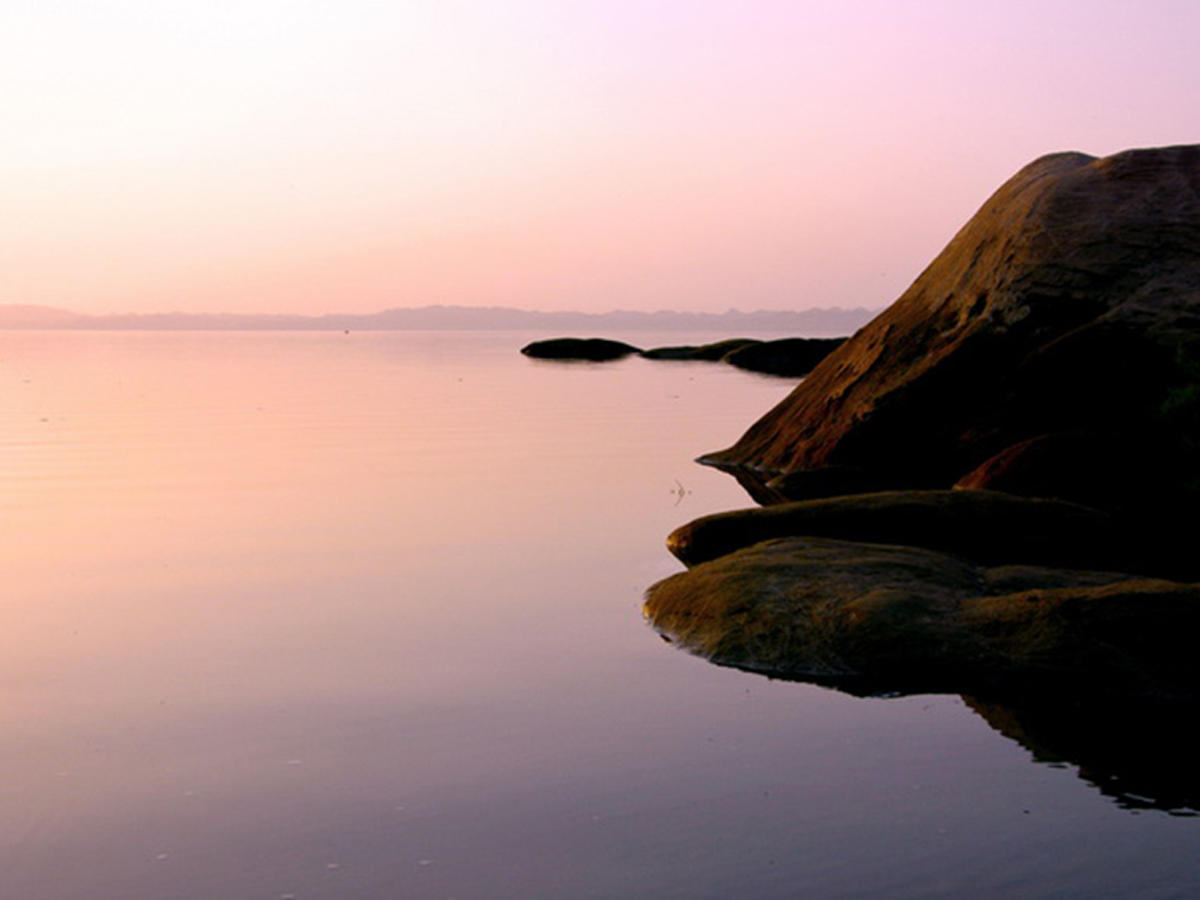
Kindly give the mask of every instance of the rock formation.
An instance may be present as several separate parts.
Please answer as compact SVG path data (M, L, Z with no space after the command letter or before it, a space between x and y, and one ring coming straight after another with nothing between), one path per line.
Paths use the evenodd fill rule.
M753 425L733 447L702 459L732 471L766 507L709 516L676 529L668 544L691 568L656 584L647 592L645 613L662 634L717 663L864 692L935 691L974 693L993 711L1043 695L1054 706L1086 693L1100 710L1113 698L1200 707L1200 662L1191 645L1200 625L1200 595L1191 519L1200 497L1200 146L1128 151L1100 159L1072 152L1047 156L1022 169L993 195L897 302L825 358L787 398Z
M1046 156L1025 167L996 192L897 301L822 361L791 395L752 426L734 446L701 459L764 480L786 473L831 467L865 472L892 487L949 486L1009 446L1055 432L1132 436L1155 447L1156 465L1109 475L1134 481L1126 493L1162 497L1187 481L1197 442L1179 428L1194 428L1200 406L1194 362L1200 354L1200 145L1128 151L1100 159L1073 152Z
M521 349L524 355L541 359L604 361L619 359L635 354L651 360L726 362L736 367L759 373L788 377L803 377L822 359L843 342L845 338L788 338L770 341L747 338L733 338L707 344L670 346L642 350L623 342L598 338L556 338L532 342Z

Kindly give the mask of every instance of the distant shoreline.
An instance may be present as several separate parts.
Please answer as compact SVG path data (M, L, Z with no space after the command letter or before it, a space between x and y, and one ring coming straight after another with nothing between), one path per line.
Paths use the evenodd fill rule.
M549 312L500 307L431 306L389 309L369 314L336 314L312 315L148 313L88 315L52 307L0 304L0 330L243 331L265 331L512 330L585 333L612 331L714 331L732 335L747 332L766 332L813 336L843 336L856 331L879 311L862 308L827 308L802 310L707 313L666 311L646 312L620 310L603 313Z

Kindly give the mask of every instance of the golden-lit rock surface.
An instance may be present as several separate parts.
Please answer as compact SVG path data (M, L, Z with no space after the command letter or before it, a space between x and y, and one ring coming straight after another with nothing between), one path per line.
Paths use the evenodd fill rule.
M703 457L709 463L752 471L761 479L790 471L839 466L883 474L896 486L947 487L1007 446L1053 431L1082 430L1131 434L1155 447L1158 464L1135 472L1150 491L1167 491L1186 474L1185 455L1196 447L1178 439L1179 429L1195 429L1194 363L1200 336L1200 145L1127 151L1099 159L1079 153L1050 154L1026 166L995 192L899 299L825 359L786 399L756 422L732 448ZM1182 397L1186 416L1171 412Z

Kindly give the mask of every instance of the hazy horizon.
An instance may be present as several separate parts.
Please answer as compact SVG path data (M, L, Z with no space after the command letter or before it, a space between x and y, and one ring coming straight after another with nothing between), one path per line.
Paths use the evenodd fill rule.
M88 311L56 305L0 302L0 311L14 311L25 310L99 317L196 315L231 316L297 316L309 318L346 315L369 316L395 312L415 312L440 309L484 312L498 311L538 315L610 316L623 314L684 316L761 315L781 315L828 312L881 312L887 305L827 306L812 306L801 308L775 308L733 307L703 310L674 308L642 309L615 307L600 309L587 309L569 308L551 309L494 304L414 303L367 310L339 311L333 310L302 312L284 307L270 312L244 312L231 309L211 309L192 311L166 307L132 311L121 310L103 311Z
M696 336L700 334L714 335L836 337L853 333L880 312L864 308L815 308L804 310L769 310L709 312L616 310L600 312L526 310L511 307L451 306L397 307L368 313L331 313L308 315L291 313L149 312L126 314L83 314L57 307L0 304L0 330L138 330L161 331L190 330L241 331L365 330L370 331L520 331L544 335L550 332L604 334L643 332Z
M422 305L504 306L551 311L783 309L885 306L897 297L995 188L1032 158L1069 149L1100 156L1131 147L1195 142L1187 116L1200 68L1192 37L1200 28L1200 7L1187 3L1048 2L978 8L938 0L900 5L861 0L832 7L813 3L648 2L372 4L256 0L233 6L158 5L136 0L86 6L53 2L0 11L0 71L13 86L0 113L7 136L0 176L6 207L3 303L43 305L90 313L354 314Z

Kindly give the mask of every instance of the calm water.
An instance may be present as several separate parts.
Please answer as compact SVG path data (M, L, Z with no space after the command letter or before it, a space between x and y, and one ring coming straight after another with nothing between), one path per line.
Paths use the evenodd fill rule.
M862 699L714 667L665 645L640 617L642 590L677 567L662 545L672 527L707 512L749 504L733 480L689 461L732 440L790 384L711 365L628 361L607 365L540 364L517 355L525 334L170 334L0 333L0 562L4 591L0 662L0 896L16 898L673 897L1184 896L1200 890L1200 821L1114 802L1069 764L1049 765L995 730L956 696ZM627 336L662 344L693 336Z

